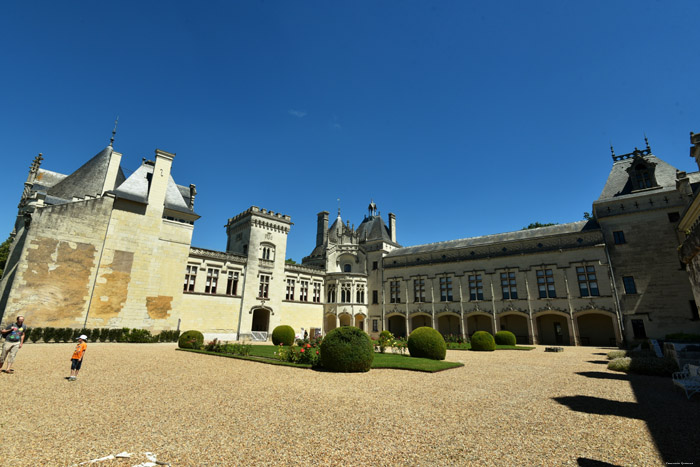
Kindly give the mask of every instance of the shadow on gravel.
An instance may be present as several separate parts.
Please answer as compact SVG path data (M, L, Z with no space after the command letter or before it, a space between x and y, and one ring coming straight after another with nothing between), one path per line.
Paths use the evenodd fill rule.
M593 353L593 355L607 356L607 353L601 352L596 352L598 353Z
M629 380L627 376L623 374L617 374L604 372L594 371L589 371L585 372L577 372L576 374L587 377L599 379L627 380Z
M617 465L591 459L585 458L578 458L577 460L579 467L621 467Z
M588 363L598 364L602 364L606 365L610 362L607 360L589 360Z
M700 457L697 447L697 429L700 416L700 398L686 399L685 395L673 385L670 377L664 377L596 372L581 372L577 374L593 378L628 380L635 394L636 402L621 402L599 397L583 396L556 397L552 399L576 411L593 414L608 415L644 420L662 458L666 464L697 463ZM586 464L581 462L600 462L581 458L578 465L611 465L606 463ZM622 432L620 437L625 438Z

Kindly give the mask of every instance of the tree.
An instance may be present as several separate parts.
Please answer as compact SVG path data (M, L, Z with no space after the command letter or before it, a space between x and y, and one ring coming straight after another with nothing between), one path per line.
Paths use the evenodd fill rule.
M521 230L527 230L532 229L549 226L556 225L558 224L556 223L546 223L534 222L536 223L532 223L527 226L522 228Z
M0 246L0 278L2 277L6 262L8 258L9 254L10 247L12 242L12 238L8 237Z
M291 265L297 264L296 261L291 258L289 258L285 260L285 264L293 264Z
M586 220L591 220L592 218L592 217L591 213L587 212L584 212L583 217Z

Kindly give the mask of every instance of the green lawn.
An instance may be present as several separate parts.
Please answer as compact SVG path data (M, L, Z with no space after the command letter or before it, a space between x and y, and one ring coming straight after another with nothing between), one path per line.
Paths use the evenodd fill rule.
M460 343L462 344L454 343L447 343L447 350L471 350L471 343ZM532 350L536 347L526 346L520 346L496 345L496 350Z
M422 358L414 358L407 355L402 355L389 353L383 354L376 352L372 368L394 369L398 369L427 372L435 372L463 366L463 364L454 362L433 360ZM257 362L274 364L304 368L310 368L309 364L297 364L276 360L274 354L277 346L269 345L252 345L250 356L247 357L222 354L200 350L178 349L197 353L243 359Z

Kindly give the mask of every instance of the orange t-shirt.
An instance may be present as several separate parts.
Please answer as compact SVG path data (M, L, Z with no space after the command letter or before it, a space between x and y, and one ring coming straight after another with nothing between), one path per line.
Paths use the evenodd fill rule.
M79 342L81 343L78 343L74 352L71 358L72 359L74 359L81 360L85 351L88 345L84 342Z

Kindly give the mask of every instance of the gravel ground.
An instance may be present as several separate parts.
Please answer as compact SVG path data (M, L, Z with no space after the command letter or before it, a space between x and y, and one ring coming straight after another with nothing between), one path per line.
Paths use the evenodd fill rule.
M98 466L131 466L148 461L143 453L151 452L161 461L176 465L487 465L511 466L554 465L661 465L671 461L699 462L695 459L672 459L674 455L688 456L689 450L672 452L675 446L696 442L700 405L697 395L690 401L665 378L628 376L606 370L605 349L567 347L563 353L545 353L543 346L531 351L466 352L449 350L446 359L466 363L464 367L433 374L392 370L375 370L362 374L334 374L175 351L175 344L90 344L77 382L66 382L74 344L27 344L18 352L14 374L0 374L0 383L5 409L19 411L0 418L2 465L73 465L126 451L135 457L98 462ZM649 413L683 425L685 415L696 423L671 432L662 420L647 420Z

